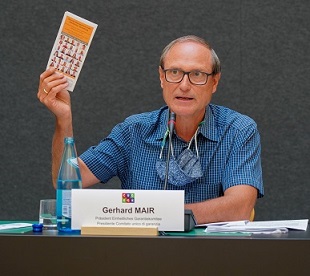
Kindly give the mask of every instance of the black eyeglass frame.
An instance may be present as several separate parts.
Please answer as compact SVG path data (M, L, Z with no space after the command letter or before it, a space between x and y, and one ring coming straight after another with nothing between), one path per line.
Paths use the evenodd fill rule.
M175 68L164 69L161 65L161 68L165 74L165 78L167 82L172 83L180 83L184 79L184 75L187 75L189 80L191 84L196 85L205 85L207 83L209 76L212 76L213 74L214 73L209 73L197 70L185 72L185 71ZM194 83L192 82L190 77L190 73L194 73L195 72L204 73L207 77L205 82L201 84ZM183 73L183 75L180 81L168 81L167 78L166 71L177 70Z

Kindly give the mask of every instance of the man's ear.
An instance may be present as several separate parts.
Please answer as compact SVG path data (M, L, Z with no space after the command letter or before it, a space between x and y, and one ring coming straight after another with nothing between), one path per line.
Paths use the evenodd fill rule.
M161 88L163 88L163 83L165 79L165 75L163 70L161 66L160 65L158 71L159 69L159 75Z
M217 87L219 83L219 81L221 77L221 73L218 73L212 77L212 87L213 85L212 89L212 93L215 93L217 89Z

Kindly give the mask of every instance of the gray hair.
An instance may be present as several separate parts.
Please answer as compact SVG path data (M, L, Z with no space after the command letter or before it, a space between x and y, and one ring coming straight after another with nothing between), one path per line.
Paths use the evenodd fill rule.
M221 72L221 68L220 61L217 55L208 42L202 38L198 37L194 35L188 35L176 39L169 43L163 50L160 59L160 64L159 64L163 69L164 67L164 60L167 54L170 50L175 44L190 41L196 42L204 46L211 51L212 63L212 74L215 75Z

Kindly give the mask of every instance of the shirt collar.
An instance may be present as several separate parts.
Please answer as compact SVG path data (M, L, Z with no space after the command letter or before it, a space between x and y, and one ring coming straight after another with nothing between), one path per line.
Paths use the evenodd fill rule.
M204 123L202 124L200 129L199 132L200 133L206 138L213 141L217 141L219 140L218 131L216 125L215 118L211 108L209 104L206 108L205 118L204 119Z
M206 138L213 141L217 141L219 140L217 127L216 128L215 118L211 108L209 104L206 108L206 110L203 124L201 124L200 131L199 129L198 134L200 133ZM164 107L160 109L162 113L160 117L160 123L156 132L155 137L156 140L162 140L164 136L167 129L169 110L167 106Z
M167 129L168 125L168 121L169 111L168 106L165 106L160 109L160 122L156 131L155 135L154 135L156 140L161 140L163 139Z

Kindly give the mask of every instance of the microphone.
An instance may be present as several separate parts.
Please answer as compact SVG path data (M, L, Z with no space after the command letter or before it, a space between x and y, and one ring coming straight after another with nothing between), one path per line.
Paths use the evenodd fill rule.
M174 112L170 111L168 124L169 130L169 131L171 134L172 135L174 130L176 118L176 114ZM170 138L172 136L169 136L169 140Z
M172 143L172 137L175 126L176 120L176 115L174 112L170 111L169 116L168 126L169 130L169 136L168 151L166 163L166 167L165 178L164 189L165 191L167 186L168 180L169 168L170 158ZM188 209L185 209L184 218L184 232L188 232L192 230L195 226L197 224L196 221L195 217L192 210Z
M168 151L167 156L166 165L165 180L164 185L164 189L165 191L167 186L168 180L169 168L170 158L172 142L172 137L175 125L176 118L176 114L174 112L170 111L169 114L169 120L168 122L169 134Z

